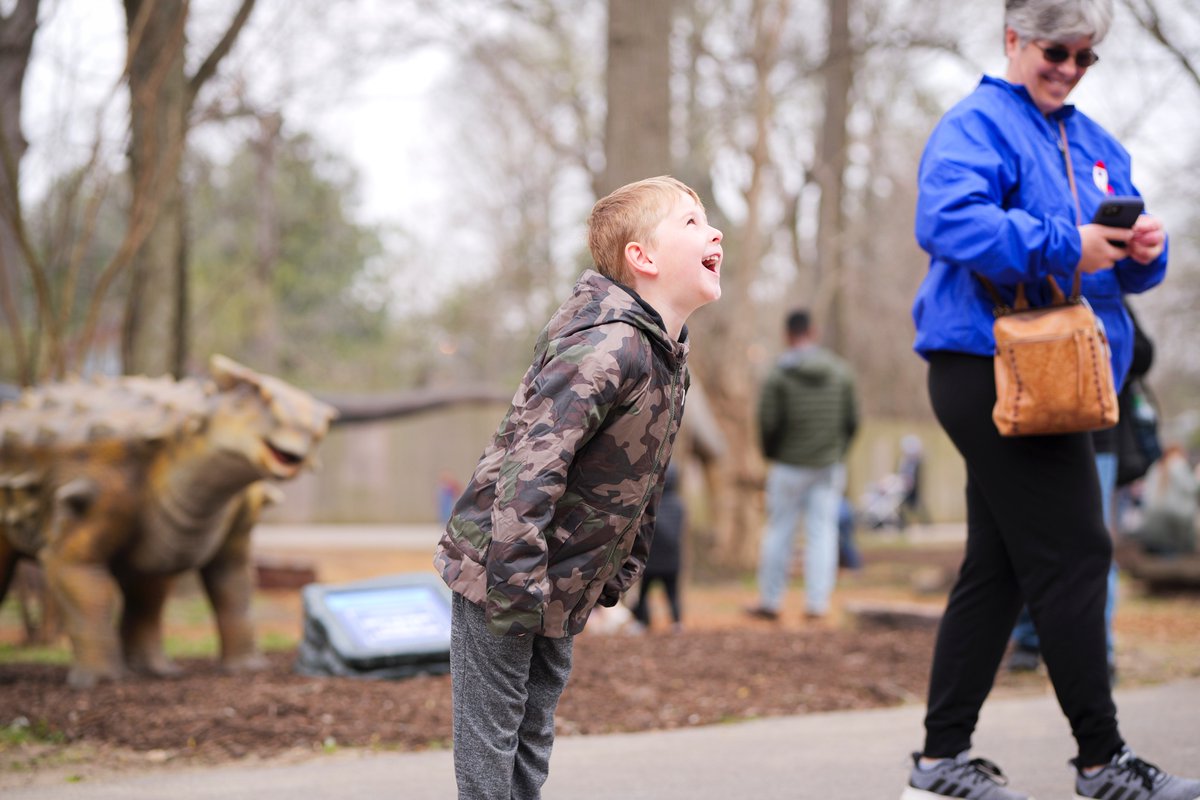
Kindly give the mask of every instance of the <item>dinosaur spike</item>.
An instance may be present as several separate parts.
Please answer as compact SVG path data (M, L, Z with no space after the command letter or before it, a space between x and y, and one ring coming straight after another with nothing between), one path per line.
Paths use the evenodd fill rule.
M89 441L96 441L104 439L117 437L118 430L111 424L105 421L99 421L91 424L87 427L86 438Z
M221 391L227 391L239 384L248 384L262 389L265 376L221 354L214 354L210 360L210 371L217 386ZM269 399L269 395L264 395L264 399Z

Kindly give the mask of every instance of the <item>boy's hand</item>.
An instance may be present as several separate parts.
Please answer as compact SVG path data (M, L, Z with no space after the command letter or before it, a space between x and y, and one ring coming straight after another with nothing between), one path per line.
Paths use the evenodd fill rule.
M621 595L620 591L610 584L606 584L602 592L597 601L597 604L604 607L613 607L619 602Z

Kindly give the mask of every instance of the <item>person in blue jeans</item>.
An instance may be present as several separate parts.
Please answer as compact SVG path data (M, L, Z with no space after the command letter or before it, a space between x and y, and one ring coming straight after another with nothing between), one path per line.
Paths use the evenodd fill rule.
M844 458L859 421L853 374L847 363L820 346L807 309L796 309L787 316L785 326L788 346L763 384L759 404L760 443L765 457L771 461L766 483L767 524L763 536L758 574L760 602L746 613L762 619L777 620L788 584L796 525L803 515L806 541L804 568L807 618L821 618L828 613L837 575L839 544L838 516L845 485Z

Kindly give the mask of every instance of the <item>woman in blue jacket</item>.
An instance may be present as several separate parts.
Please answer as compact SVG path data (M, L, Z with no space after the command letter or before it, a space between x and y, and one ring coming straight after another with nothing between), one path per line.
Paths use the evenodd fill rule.
M993 368L993 302L979 277L987 278L1010 304L1017 285L1023 282L1034 306L1048 302L1047 276L1066 287L1079 269L1085 294L1108 330L1116 382L1122 381L1132 356L1131 324L1121 305L1122 294L1144 291L1162 280L1166 265L1166 239L1161 221L1144 214L1130 231L1087 223L1107 194L1133 195L1129 155L1108 132L1064 101L1098 58L1094 49L1112 24L1112 0L1007 0L1004 43L1008 64L1004 80L985 76L975 91L945 114L930 137L920 164L916 232L918 242L930 255L930 268L914 303L915 348L929 363L928 388L934 413L966 461L968 533L964 562L940 626L932 666L923 752L917 753L903 800L955 797L976 800L1029 800L1027 795L1008 789L997 765L968 755L979 710L989 692L1019 609L1026 602L1037 628L1050 678L1079 748L1074 764L1076 799L1138 795L1143 800L1194 800L1200 797L1200 782L1173 777L1133 755L1120 736L1107 671L1104 611L1113 544L1104 525L1093 445L1089 434L1001 438L990 417L996 397Z

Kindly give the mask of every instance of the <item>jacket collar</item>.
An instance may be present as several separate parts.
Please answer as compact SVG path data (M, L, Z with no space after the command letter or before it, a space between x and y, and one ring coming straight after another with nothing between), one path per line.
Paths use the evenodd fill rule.
M581 276L575 286L574 296L587 302L588 310L582 313L584 325L596 325L619 321L634 325L645 333L656 350L673 364L686 358L689 348L687 327L683 328L679 340L672 339L668 334L660 314L630 287L611 280L593 269L587 269Z

